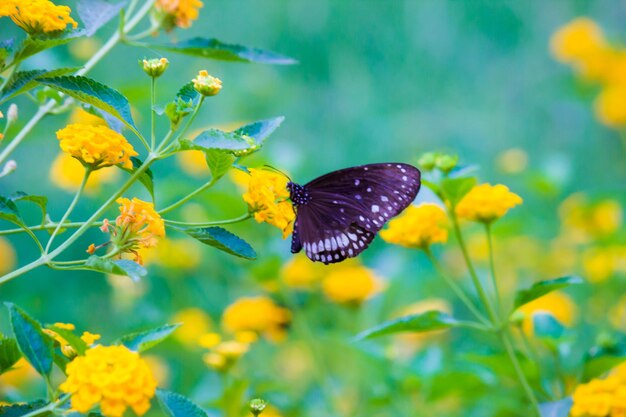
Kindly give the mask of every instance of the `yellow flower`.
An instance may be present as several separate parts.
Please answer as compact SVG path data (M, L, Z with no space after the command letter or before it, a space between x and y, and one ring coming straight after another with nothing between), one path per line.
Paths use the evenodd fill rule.
M166 26L166 29L170 29L174 25L183 28L187 28L191 26L191 22L197 19L199 14L198 8L199 9L203 7L203 3L199 0L157 0L155 7L167 14L168 21L165 22Z
M295 215L292 204L288 200L289 196L289 192L287 188L287 178L280 174L266 170L250 169L250 173L248 187L248 191L243 194L243 199L249 206L250 210L254 215L255 220L260 223L265 222L274 226L282 230L284 239L290 235L293 230L293 223L295 219Z
M85 169L81 163L66 153L60 153L53 162L50 171L49 177L53 184L68 192L76 192L83 180ZM119 172L116 170L100 170L92 172L85 187L86 194L94 194L98 192L102 184L115 182L119 177Z
M143 69L145 73L151 77L156 78L163 74L169 65L168 59L163 57L159 59L152 59L148 60L143 58L142 65Z
M105 126L98 126L83 124L70 124L56 133L59 140L61 149L86 165L90 165L94 170L109 166L120 164L125 168L132 168L132 162L129 157L138 155L129 142L120 134Z
M13 22L30 34L35 34L57 32L64 31L69 23L73 28L77 28L77 22L72 19L70 15L71 9L67 6L58 6L47 0L3 0L3 4L0 7L0 17L5 16L9 16Z
M73 409L81 413L86 413L99 403L102 414L107 417L122 417L127 408L131 408L136 415L140 416L146 413L150 407L150 400L155 394L157 383L147 364L137 353L130 350L124 346L106 346L98 345L86 351L85 356L78 356L66 366L67 380L59 386L62 391L71 394L71 404Z
M611 324L617 329L623 332L626 331L626 295L622 295L616 304L611 308L609 313L608 318Z
M302 252L292 257L290 261L281 269L281 278L286 285L293 288L302 289L310 289L315 285L321 281L326 271L325 267L318 263L315 263L310 260Z
M198 343L201 347L209 349L213 348L219 344L222 340L221 334L213 332L211 332L200 336L198 340Z
M497 158L496 163L499 169L503 172L510 174L517 174L523 172L527 168L528 164L528 155L526 151L520 148L511 148L499 154Z
M623 219L623 211L619 202L613 199L605 199L591 204L583 193L575 193L563 201L559 209L559 213L564 231L574 242L581 243L587 242L593 238L599 238L608 236L618 231L622 225Z
M1 375L0 376L0 394L5 394L11 391L17 390L31 386L35 383L39 376L36 370L23 357L15 363L11 369ZM3 395L4 399L8 397Z
M57 322L52 325L60 329L68 330L72 331L75 330L75 325L70 323L63 323Z
M144 254L144 264L154 264L159 265L165 268L169 268L177 270L190 270L198 266L201 261L201 250L194 242L188 239L173 239L163 238L156 247L146 250Z
M6 238L0 237L0 276L12 270L16 264L16 252L12 246Z
M117 232L117 236L124 236L125 243L131 242L135 242L141 247L152 247L156 246L158 239L165 236L165 231L164 222L160 215L155 211L153 203L143 201L136 198L130 200L126 198L120 198L116 201L119 205L120 215L116 218Z
M262 296L256 297L244 297L240 298L226 308L222 317L222 323L225 329L230 332L235 333L243 331L252 331L265 336L272 340L281 340L285 335L285 329L291 319L291 314L288 310L277 305L270 298Z
M448 238L448 232L446 228L448 223L445 211L440 207L431 203L424 203L418 206L411 205L399 216L389 222L388 228L380 232L382 239L388 242L411 248L427 249L432 243L445 243Z
M475 187L463 197L456 207L456 213L459 218L478 222L489 223L503 216L512 208L522 203L521 197L516 194L511 192L505 185L498 185L482 184Z
M626 99L626 85L614 84L604 88L597 97L594 103L595 112L600 122L605 125L611 127L623 127L626 123L626 108L622 105Z
M198 308L187 308L176 313L170 322L177 323L181 323L181 325L174 333L174 337L182 343L188 345L193 345L197 343L202 336L210 332L210 331L213 326L210 317L202 310Z
M102 337L98 334L94 334L87 331L85 331L81 336L81 338L86 344L90 346L94 344L94 343Z
M77 354L76 350L72 347L66 339L59 334L53 330L44 328L42 331L59 344L59 347L64 356L70 358L74 358Z
M196 78L195 77L192 81L195 90L199 93L204 96L212 96L217 95L221 91L222 87L222 82L219 78L209 75L206 70L200 70Z
M518 310L524 314L524 319L522 323L522 327L525 333L532 335L534 331L533 324L533 315L536 313L549 313L562 324L566 326L570 326L574 323L577 313L577 309L575 304L570 297L563 293L558 291L549 293L523 306Z
M626 364L622 363L612 370L606 378L600 379L596 378L586 383L577 386L572 395L573 404L570 413L570 417L624 417L626 414Z
M618 246L601 248L588 248L583 253L583 266L585 273L585 277L590 281L595 283L604 281L610 278L618 272L626 272L626 247Z
M230 340L222 341L221 335L217 333L209 333L204 335L200 338L199 343L202 347L209 349L209 352L202 356L206 365L218 371L226 371L232 367L244 354L248 352L251 342L236 340Z
M322 290L326 297L330 300L337 303L351 305L359 305L364 301L378 293L382 288L380 279L376 277L371 270L361 265L356 261L344 261L343 263L334 265L327 267L329 271L322 283Z

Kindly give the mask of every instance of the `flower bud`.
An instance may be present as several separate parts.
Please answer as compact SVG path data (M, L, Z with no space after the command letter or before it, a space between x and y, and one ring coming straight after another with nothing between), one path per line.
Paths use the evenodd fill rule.
M198 73L197 77L192 80L194 87L196 91L204 96L213 96L219 93L222 87L222 81L218 78L212 76L208 74L207 70L202 70Z
M262 413L266 407L267 406L267 402L261 399L256 399L250 400L249 406L250 408L250 412L256 417Z
M0 178L10 174L16 170L17 168L17 163L13 160L9 160L4 166L0 172Z
M7 126L16 122L18 118L18 108L16 104L12 103L9 107L7 113Z
M152 59L148 60L144 59L142 62L143 69L145 73L151 77L156 78L163 74L169 65L169 61L165 58L161 58L159 59Z
M441 154L436 156L435 160L435 164L437 168L447 174L456 167L458 160L458 156L453 156L445 154Z
M436 154L432 152L429 152L424 154L419 158L417 164L418 162L419 167L426 171L430 171L431 170L435 167L436 161Z

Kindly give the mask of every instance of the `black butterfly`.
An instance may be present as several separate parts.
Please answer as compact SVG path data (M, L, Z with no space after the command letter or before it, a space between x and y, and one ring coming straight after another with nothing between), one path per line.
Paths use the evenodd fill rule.
M292 254L300 252L303 248L310 259L326 264L339 262L358 255L367 248L377 233L386 222L409 206L416 196L420 188L420 171L411 165L399 163L378 163L348 168L332 172L315 179L303 186L291 182L287 184L296 213L291 249Z

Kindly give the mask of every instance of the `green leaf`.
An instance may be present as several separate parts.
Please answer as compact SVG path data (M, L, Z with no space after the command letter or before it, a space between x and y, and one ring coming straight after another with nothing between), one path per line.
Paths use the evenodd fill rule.
M364 331L356 336L357 340L365 339L403 332L425 332L463 326L465 324L457 320L445 313L433 310L422 313L411 315L388 321L372 328Z
M244 136L248 136L254 139L256 145L262 145L265 139L279 127L284 120L283 116L272 118L259 121L245 125L235 130L234 133Z
M555 279L542 281L534 283L530 288L518 291L515 297L514 306L514 310L551 292L574 285L578 285L584 282L580 277L572 276L568 276Z
M23 225L23 223L17 207L12 199L0 196L0 219L6 220L19 225Z
M568 397L561 400L547 403L543 403L539 405L541 417L568 417L573 403L572 398Z
M280 65L290 65L298 62L291 58L269 51L232 44L227 44L215 39L210 39L197 37L184 41L162 44L152 44L146 45L150 48L160 49L189 55L199 57L218 60L244 62L249 62Z
M86 103L106 112L117 118L136 131L132 117L129 103L126 97L125 97L117 91L107 86L89 78L81 76L60 76L58 77L49 77L38 79L37 81L72 97L82 102Z
M141 183L147 190L150 194L153 201L155 200L154 194L153 173L149 168L143 172L138 178ZM132 175L137 169L143 165L143 163L140 159L135 157L131 157L130 159L133 165L132 169L121 167L120 168Z
M6 302L5 304L9 310L12 329L16 338L17 343L21 352L38 373L45 376L49 375L52 369L53 357L53 341L46 335L42 331L41 325L12 303Z
M0 339L0 375L13 367L13 366L22 356L19 350L16 340L11 338L4 338L4 337Z
M238 134L231 132L227 132L216 129L209 129L199 134L193 141L185 140L179 141L180 150L199 150L204 151L209 150L232 151L245 150L250 148L250 143Z
M134 351L141 352L145 351L155 346L160 343L174 332L181 324L174 324L172 325L166 325L145 331L128 334L119 339L119 343Z
M85 35L89 37L93 36L97 31L100 28L119 14L120 10L126 5L126 1L122 1L114 4L100 0L78 0L76 7L77 12L85 27Z
M533 325L533 329L535 336L539 338L557 340L563 337L566 331L565 327L551 314L542 312L537 312L532 315Z
M158 389L156 395L163 410L168 417L208 417L208 414L204 410L187 398L179 394L169 391Z
M48 404L42 400L38 400L30 403L23 403L7 405L0 405L0 416L5 417L21 417L40 409L46 406ZM37 416L46 417L53 414L49 411L37 413Z
M446 178L441 181L441 189L449 202L454 206L476 185L477 180L473 177L460 177L458 178Z
M232 165L234 161L234 156L233 156L227 152L216 150L205 151L206 160L214 182L216 181L226 174Z
M117 260L104 259L94 255L87 259L85 266L85 269L111 274L128 276L135 281L138 281L147 275L147 271L144 267L133 261L124 259Z
M65 44L77 38L84 36L85 32L81 29L73 30L67 31L58 36L54 37L37 38L33 37L27 37L22 43L16 53L14 59L16 61L21 61L28 57L47 49Z
M40 78L63 75L72 73L79 69L77 66L73 68L63 68L52 70L34 70L15 72L5 87L0 92L0 104L18 95L28 91L37 86L38 84L36 80Z
M22 201L26 201L31 202L39 206L41 210L42 214L42 225L45 220L47 213L47 204L48 200L46 196L29 195L23 192L19 191L9 197L11 201L15 202Z
M252 247L247 242L230 232L220 227L209 227L205 228L199 228L182 230L187 234L203 243L214 247L232 255L247 259L256 259L256 253Z
M195 90L193 82L190 82L181 87L176 96L184 101L184 102L189 103L193 106L197 105L201 97L199 93Z
M47 326L47 328L55 332L68 342L69 345L80 355L84 355L89 346L84 341L70 330L61 328L57 326L53 325Z

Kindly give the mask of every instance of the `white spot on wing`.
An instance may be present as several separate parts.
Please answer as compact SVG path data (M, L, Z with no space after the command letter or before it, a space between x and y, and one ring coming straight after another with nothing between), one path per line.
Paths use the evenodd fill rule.
M384 196L381 196L381 201L385 202L389 201L388 197Z
M360 184L360 180L359 179L355 179L354 184L356 186L358 186Z

